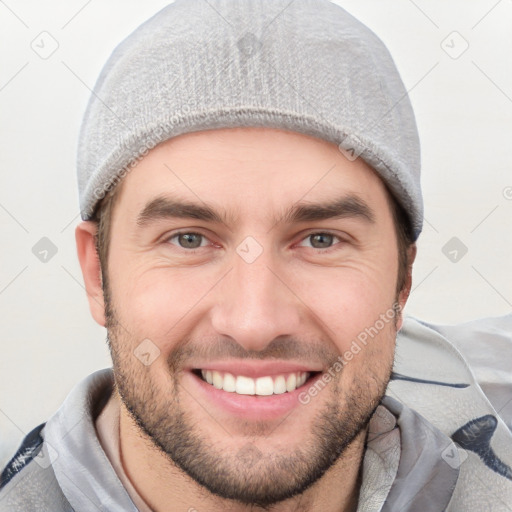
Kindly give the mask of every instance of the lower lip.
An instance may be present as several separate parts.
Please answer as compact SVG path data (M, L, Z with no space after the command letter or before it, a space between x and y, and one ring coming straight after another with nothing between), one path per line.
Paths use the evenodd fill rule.
M190 383L193 389L198 389L199 393L203 394L208 404L212 404L231 415L250 420L268 420L277 419L289 413L295 408L303 405L299 400L299 395L305 391L319 379L322 374L320 373L310 378L300 387L293 391L265 396L251 395L241 395L234 392L227 392L221 389L217 389L212 385L206 382L190 371L186 371L184 377L186 382Z

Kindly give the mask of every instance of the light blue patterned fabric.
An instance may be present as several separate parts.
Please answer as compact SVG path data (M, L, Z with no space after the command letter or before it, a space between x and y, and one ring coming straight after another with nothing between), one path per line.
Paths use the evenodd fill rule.
M510 317L483 320L473 324L464 324L458 332L456 326L431 326L409 317L398 335L393 377L386 394L370 422L368 441L363 463L363 475L358 512L459 512L476 511L510 512L512 503L512 434L507 427L508 415L501 417L496 402L490 402L475 378L486 368L491 369L490 360L471 369L456 345L464 346L473 355L488 349L496 358L512 360L512 338L508 329ZM101 447L93 422L111 394L113 381L112 369L104 369L92 374L75 387L55 415L32 432L2 474L0 488L0 512L38 511L59 512L102 510L116 512L137 510ZM502 392L492 397L512 396L510 376L505 371ZM441 334L456 333L457 343L453 343ZM495 378L493 392L499 382Z

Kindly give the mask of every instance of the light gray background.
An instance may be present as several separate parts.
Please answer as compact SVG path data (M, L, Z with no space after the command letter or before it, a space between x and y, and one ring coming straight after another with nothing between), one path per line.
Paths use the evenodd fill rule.
M73 0L48 2L0 0L1 67L0 72L1 187L0 192L1 263L0 268L1 353L0 364L0 465L12 455L23 436L54 413L74 384L91 372L110 365L104 332L90 317L74 244L74 228L79 221L75 171L76 143L81 117L100 69L116 44L145 20L169 2L164 0L128 1ZM414 0L342 0L337 2L375 31L388 46L400 70L415 109L422 145L425 227L419 241L419 255L415 266L413 291L406 312L436 323L457 323L476 318L506 314L512 309L512 62L512 0ZM43 237L49 238L58 252L46 262L40 261L31 249ZM45 60L36 53L51 50L52 38L59 44L55 52ZM454 247L443 248L452 237L458 237ZM467 41L469 48L458 57ZM461 244L468 248L462 257Z

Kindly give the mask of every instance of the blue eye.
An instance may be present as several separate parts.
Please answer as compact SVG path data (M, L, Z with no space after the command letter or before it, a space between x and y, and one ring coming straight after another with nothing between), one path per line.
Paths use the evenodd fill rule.
M305 237L302 241L311 240L312 248L321 250L324 249L329 249L332 247L334 239L342 240L338 236L325 232L318 232L316 233L312 233Z
M187 252L193 253L195 249L208 246L208 240L204 234L194 232L181 231L167 238L166 242L179 247L179 248L187 250ZM300 241L299 246L312 248L321 252L328 252L336 245L336 240L340 242L344 241L336 235L326 232L314 232L316 233L311 233ZM309 240L311 245L304 245L304 242ZM177 243L173 241L175 239Z
M179 232L170 237L167 241L170 242L177 237L178 243L181 248L188 249L195 249L201 247L201 243L205 236L199 233L191 232Z

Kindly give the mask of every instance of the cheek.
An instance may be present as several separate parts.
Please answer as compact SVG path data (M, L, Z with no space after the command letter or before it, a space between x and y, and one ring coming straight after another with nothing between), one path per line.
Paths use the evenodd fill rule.
M380 265L372 265L369 261L364 265L359 264L342 268L318 269L313 272L302 274L299 295L321 321L326 336L334 340L340 353L350 349L352 341L359 337L364 338L364 333L378 322L378 330L383 332L394 325L395 312L393 306L395 299L395 271L393 267L388 271ZM381 325L383 316L385 325Z
M115 307L118 318L130 333L132 338L141 339L149 339L158 345L162 351L169 351L167 345L173 340L179 339L186 334L184 330L191 314L197 314L200 301L214 285L218 278L196 268L176 270L156 265L153 260L151 266L142 264L123 271L119 268L115 280L112 284L112 294ZM129 274L130 279L123 278Z
M147 338L154 342L164 354L170 352L178 340L190 336L195 325L202 321L214 305L215 287L227 269L212 265L170 268L168 261L145 260L144 256L131 255L131 257L119 258L111 273L112 298L118 319L129 333L135 345ZM342 266L331 267L300 263L296 265L283 265L279 272L291 288L290 300L301 310L305 325L323 330L324 336L335 343L340 354L350 349L352 341L374 325L381 315L389 311L393 304L396 281L396 265L391 252L384 254L377 249L371 256L347 259Z

